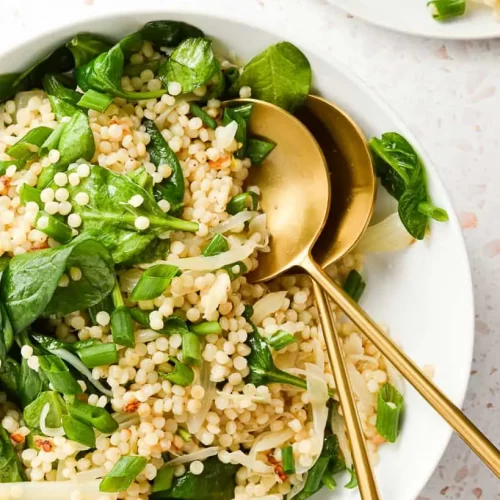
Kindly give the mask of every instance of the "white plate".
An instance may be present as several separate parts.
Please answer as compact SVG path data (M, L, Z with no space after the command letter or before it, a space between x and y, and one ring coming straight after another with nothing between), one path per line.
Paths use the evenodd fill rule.
M445 22L434 21L426 5L428 0L327 0L332 4L341 8L353 16L394 31L429 37L447 39L486 39L500 37L500 22L495 20L491 8L473 3L468 0L466 15L456 19Z
M210 4L202 7L164 8L144 11L145 7L135 7L133 12L95 17L45 32L44 36L33 37L0 57L0 72L14 71L27 67L56 46L78 32L91 32L118 37L133 32L149 20L170 18L192 23L246 60L271 44L287 38L289 29L295 34L292 40L305 51L313 67L316 90L349 112L360 124L367 136L379 135L386 131L398 131L408 138L418 149L427 166L429 186L433 200L448 211L451 220L444 224L433 224L431 237L424 242L412 245L406 252L368 258L366 273L368 285L363 304L376 319L390 326L391 334L419 365L430 364L436 367L435 381L456 404L461 405L465 394L471 365L474 328L473 296L468 261L459 226L448 196L432 164L411 133L380 98L336 62L324 60L314 55L314 40L300 30L282 26L280 19L257 18L253 21L237 19L244 15L231 11L218 18L212 15ZM409 386L405 394L407 410L402 433L396 445L384 445L376 472L382 499L387 500L414 500L434 470L450 438L451 430ZM340 488L332 495L326 489L317 497L343 499L356 498L358 493Z

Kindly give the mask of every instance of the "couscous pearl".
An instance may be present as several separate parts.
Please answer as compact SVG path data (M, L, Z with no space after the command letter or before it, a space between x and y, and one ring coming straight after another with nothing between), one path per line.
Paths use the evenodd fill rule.
M55 193L53 189L49 188L46 188L41 191L40 198L43 203L46 203L54 201L55 195Z
M73 213L69 215L67 221L69 226L73 228L81 227L79 226L82 224L82 220L80 215L78 214Z
M97 313L96 318L97 323L102 326L106 326L109 324L110 320L110 315L108 312L104 311L101 311Z
M201 475L204 469L204 464L200 461L192 461L190 465L190 472L195 475Z
M182 88L180 83L178 82L169 82L168 85L167 89L169 94L172 96L176 96L180 94L182 92Z
M71 280L76 281L77 281L81 280L82 276L82 270L77 267L71 267L69 271L70 276Z
M75 195L74 199L77 204L81 206L87 205L89 203L90 199L88 194L84 192L80 192Z
M68 178L66 174L62 172L59 172L55 174L54 178L54 182L57 186L62 187L66 186L68 182Z
M60 202L62 202L68 200L69 196L69 193L67 189L63 188L60 188L56 190L55 195L55 199Z
M79 185L80 181L80 176L75 172L73 172L68 175L68 179L69 183L71 186L75 186Z
M62 215L68 215L72 210L72 206L70 202L68 201L62 201L64 202L60 202L58 206L58 212Z
M150 222L148 218L144 216L140 216L135 219L135 224L134 222L135 227L139 230L145 230L149 228L150 224Z
M170 203L166 200L160 200L158 203L159 206L162 211L166 213L167 212L170 210Z
M132 206L137 208L138 207L144 202L144 200L143 196L139 195L134 195L131 199L130 197L129 204Z
M80 177L88 177L90 174L90 168L88 164L84 163L83 163L77 166L77 172Z

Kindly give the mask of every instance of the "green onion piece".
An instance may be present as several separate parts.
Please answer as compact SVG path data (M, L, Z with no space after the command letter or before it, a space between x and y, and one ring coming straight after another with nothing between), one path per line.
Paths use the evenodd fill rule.
M429 217L434 219L439 222L445 222L449 220L449 217L447 211L441 208L435 206L428 202L421 202L418 206L418 210L423 214Z
M153 483L152 490L153 493L168 490L172 487L173 483L174 473L175 468L167 466L168 467L163 467L159 469Z
M127 490L138 475L143 471L147 464L147 458L140 456L123 456L120 459L106 476L102 480L99 488L100 492L119 492Z
M158 60L154 60L149 62L137 64L130 64L125 67L123 72L124 76L134 77L135 76L139 76L145 70L150 70L156 74L159 68L161 62L158 58Z
M28 202L35 202L40 207L44 206L41 200L41 190L40 190L25 183L23 183L21 187L19 193L22 206L26 206Z
M88 89L85 93L81 98L78 103L79 106L85 108L94 110L100 112L105 112L105 111L113 101L113 97L107 94L102 93L96 91L92 89Z
M222 329L220 325L217 321L211 321L209 322L205 322L194 324L189 325L189 330L193 333L199 335L222 334Z
M51 133L44 142L41 146L38 155L42 157L46 156L50 151L57 148L59 144L62 135L67 125L66 123L60 123Z
M232 281L248 271L248 269L246 265L241 261L237 261L237 262L222 267L221 269L225 270L228 274L230 278L231 282Z
M119 426L118 422L116 421L106 409L99 407L90 405L76 398L73 398L67 402L67 409L70 415L76 419L95 428L102 433L109 434L117 430Z
M61 359L54 355L44 355L38 357L40 367L52 385L55 391L65 394L79 394L83 392L80 386L71 373L66 365Z
M92 338L88 338L90 339L82 340L72 343L66 343L64 348L74 353L76 353L80 350L93 346L102 344L102 341L98 339Z
M343 288L346 293L356 302L358 302L366 286L366 283L363 279L359 272L355 270L351 270L348 275L344 283Z
M229 250L229 245L225 237L218 233L216 233L212 238L208 244L204 249L202 253L203 256L214 256Z
M394 386L386 382L380 389L378 394L378 398L376 426L378 433L389 442L395 442L399 434L402 413L404 405L404 398Z
M344 487L348 489L353 489L357 487L358 486L358 482L356 473L354 467L354 466L350 469L348 469L348 470L350 474L350 479L349 481Z
M178 275L180 269L176 266L163 264L158 264L147 269L143 274L131 293L130 299L134 301L150 300L160 296L167 288L170 284L173 278Z
M188 386L193 382L194 378L194 374L192 369L188 366L182 363L175 357L170 357L169 360L174 364L174 368L172 372L167 373L159 372L159 375L164 379L169 381L174 384L184 387Z
M208 113L195 103L190 103L190 110L193 115L200 118L202 120L203 124L210 128L215 130L217 127L217 123L215 119L211 117Z
M130 310L124 306L124 303L118 283L116 283L112 295L113 302L115 309L111 315L110 324L113 339L115 343L128 347L135 347L135 339L132 321L130 314Z
M273 151L276 146L276 144L266 140L253 137L248 139L247 144L246 154L248 158L250 158L252 165L260 165L269 154Z
M31 130L27 133L18 141L7 149L5 152L13 158L20 160L27 161L38 153L41 146L54 130L51 128L42 126Z
M25 161L12 159L13 160L1 160L0 163L0 175L4 175L8 167L12 165L15 165L17 170L18 170L24 167L25 163Z
M63 415L62 420L62 426L68 439L82 444L91 448L96 447L96 442L95 433L93 427L69 415Z
M185 333L182 337L182 355L183 361L189 365L201 365L201 344L199 338L196 334L188 332L190 333Z
M248 104L243 104L236 107L230 108L232 112L244 119L246 123L248 123L250 119L253 107L253 103L246 103Z
M77 351L78 355L87 368L93 368L101 366L114 364L118 363L118 352L116 344L112 343L104 343L82 348Z
M325 487L332 491L336 489L337 485L336 481L334 480L333 476L329 475L330 474L325 473L322 478L322 482Z
M432 15L434 19L440 21L445 21L457 17L464 15L466 8L466 0L435 0L427 3L427 5L430 9Z
M297 340L295 336L283 330L278 330L278 331L270 335L266 340L269 345L275 350L278 351L293 343L295 343Z
M306 483L304 487L304 492L313 493L319 490L323 477L330 461L330 457L320 456L314 465L309 471L306 479Z
M232 215L234 215L242 211L247 210L257 210L258 206L259 198L257 194L251 191L248 191L234 196L228 203L226 207L226 211Z
M39 211L36 216L35 223L38 230L43 232L50 237L62 244L67 243L73 238L72 228L60 220L44 211Z
M283 471L287 474L293 474L296 472L292 446L287 446L282 448L281 452L282 460Z
M177 431L177 434L186 442L187 442L191 441L192 437L192 435L185 429L181 427L179 427Z

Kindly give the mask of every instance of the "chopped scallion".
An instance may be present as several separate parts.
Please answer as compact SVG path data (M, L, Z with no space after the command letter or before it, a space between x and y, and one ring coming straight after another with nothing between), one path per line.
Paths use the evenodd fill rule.
M163 467L159 469L153 483L152 490L153 493L163 491L169 490L172 486L173 482L175 468L167 466L168 467Z
M113 97L107 94L101 93L96 91L92 89L88 89L85 93L81 98L78 103L78 105L85 108L94 110L102 113L106 111L106 110L113 101Z
M378 398L376 426L378 433L389 442L395 442L399 434L402 414L404 405L404 398L394 386L386 382L380 389L378 394Z
M449 217L447 211L441 208L435 206L428 202L421 202L418 206L418 210L423 214L439 222L445 222L449 220Z
M353 269L349 273L344 283L343 288L346 293L356 302L358 302L366 286L366 282L365 282L359 272Z
M69 414L78 420L92 426L102 433L108 434L113 432L118 429L118 424L117 422L106 409L99 407L90 405L81 401L76 398L74 398L66 403Z
M350 478L349 482L343 486L348 489L353 489L357 487L358 483L357 476L353 465L352 468L347 470L350 474Z
M200 365L201 361L201 344L199 338L196 334L190 332L183 334L182 339L182 357L184 362L190 365Z
M287 446L282 448L281 452L282 460L283 471L287 474L293 474L296 472L292 446Z
M269 345L275 350L278 351L293 343L297 341L295 336L283 330L278 330L278 331L270 335L266 340Z
M439 21L446 21L446 20L464 15L466 8L466 0L434 0L427 3L427 5L430 9L433 18Z
M173 278L179 274L179 268L175 266L164 264L158 264L149 268L144 272L130 295L131 300L135 301L150 300L160 296L170 284Z
M69 415L63 415L62 420L62 425L66 436L69 440L77 442L89 447L90 448L94 448L96 444L95 432L93 427Z
M41 190L40 190L25 183L23 183L21 187L19 192L21 204L25 207L28 202L35 202L40 207L44 206L41 200Z
M18 141L7 149L5 153L18 160L27 161L38 153L39 149L53 131L51 127L40 126L29 131Z
M217 255L221 253L229 250L229 245L225 237L218 233L216 233L212 238L208 244L204 249L201 255L208 257Z
M256 210L258 206L259 198L257 194L252 191L246 191L246 192L235 195L228 203L226 207L226 211L232 215L234 215L242 211L247 210Z
M204 125L214 130L217 128L217 123L215 119L211 117L208 113L195 103L190 103L190 110L193 115L201 119Z
M193 324L189 325L189 330L193 333L200 335L207 335L214 334L218 335L222 333L222 329L218 321L213 321L207 322L201 322L203 323Z
M269 154L273 151L277 144L271 142L267 140L254 137L248 139L247 146L246 155L250 158L252 165L260 165Z
M174 370L168 373L160 372L159 373L160 376L174 384L184 387L188 386L193 382L194 378L194 374L192 369L188 366L182 363L175 357L169 357L170 361L174 364Z
M40 367L56 391L65 394L73 395L74 394L79 394L83 392L80 386L64 362L58 357L54 355L44 355L38 357Z
M37 213L35 223L37 229L56 241L62 244L68 243L73 237L72 228L60 220L42 210Z
M241 261L237 261L237 262L222 267L221 269L225 270L228 274L231 281L232 281L243 274L245 274L248 270L247 266Z
M84 364L89 368L93 368L106 365L114 364L118 363L118 352L116 344L112 343L103 343L78 349L77 353Z
M112 297L115 308L111 316L110 325L113 339L115 343L128 347L134 347L135 343L135 339L130 311L124 304L123 298L117 282L112 293Z
M177 431L177 434L186 442L187 442L191 441L192 437L192 435L185 429L181 427L179 427Z
M120 459L111 470L103 479L100 484L99 490L102 492L119 492L127 490L138 475L143 471L147 464L147 458L142 456L122 456Z

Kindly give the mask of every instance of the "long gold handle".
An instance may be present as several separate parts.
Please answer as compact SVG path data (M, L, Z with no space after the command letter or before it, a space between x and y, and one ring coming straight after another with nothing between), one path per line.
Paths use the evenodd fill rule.
M347 433L349 437L360 492L362 500L378 500L379 496L367 452L365 440L355 402L339 337L332 321L330 308L322 291L318 284L313 279L313 285L328 355L345 421Z
M459 408L455 405L424 375L411 359L402 352L398 347L354 301L337 285L328 276L309 256L302 262L301 267L311 275L341 309L358 327L377 348L448 423L466 443L494 473L498 477L500 477L500 452L487 438L465 415Z

